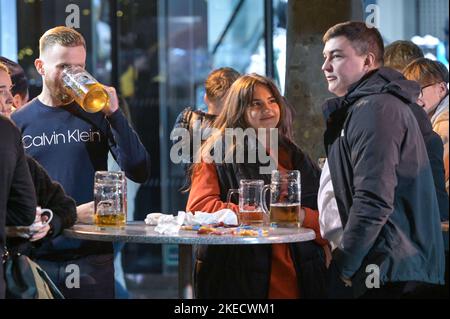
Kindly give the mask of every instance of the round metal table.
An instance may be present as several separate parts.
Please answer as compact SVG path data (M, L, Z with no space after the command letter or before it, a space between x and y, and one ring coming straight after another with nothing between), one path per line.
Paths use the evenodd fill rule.
M268 235L255 237L226 235L200 235L195 231L180 230L179 234L173 235L165 235L155 232L154 227L147 225L143 222L130 222L126 225L121 227L102 227L94 225L88 225L78 224L64 231L64 235L68 237L86 240L90 240L114 242L114 241L135 243L152 244L179 244L179 264L178 268L179 282L179 297L185 299L189 299L193 297L192 282L192 245L235 245L289 243L296 242L310 241L315 239L315 234L313 230L304 228L262 228L269 231Z

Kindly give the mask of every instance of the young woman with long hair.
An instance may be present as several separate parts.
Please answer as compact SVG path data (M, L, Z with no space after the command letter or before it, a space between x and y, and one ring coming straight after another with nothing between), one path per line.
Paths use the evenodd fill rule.
M250 245L199 246L196 255L195 278L195 290L197 298L288 298L311 297L319 298L324 296L325 282L324 277L327 242L320 237L317 207L317 194L319 183L320 171L313 161L289 138L285 115L285 102L275 84L268 78L255 74L241 76L231 87L224 104L224 108L214 124L217 129L203 145L201 150L202 162L193 165L191 178L192 182L186 211L214 212L227 207L227 190L238 188L240 179L262 179L266 184L270 184L270 174L261 174L260 169L263 165L256 156L256 163L249 162L245 156L245 163L226 160L233 156L243 148L246 155L256 143L256 148L263 147L266 154L272 156L278 170L300 170L302 185L301 202L305 215L303 227L312 228L316 234L316 241L288 244ZM226 129L266 129L266 138L261 138L253 144L249 141L242 142L232 139L232 143L224 144ZM271 146L269 130L274 128L278 129L278 155ZM232 203L229 208L239 213L238 204ZM223 155L218 154L217 149L222 150Z

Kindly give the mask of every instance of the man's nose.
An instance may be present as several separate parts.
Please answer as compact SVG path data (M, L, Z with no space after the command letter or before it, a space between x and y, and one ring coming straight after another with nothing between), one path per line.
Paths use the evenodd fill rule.
M329 59L325 59L324 63L323 64L321 69L323 70L321 71L325 71L330 69L330 64L328 60Z

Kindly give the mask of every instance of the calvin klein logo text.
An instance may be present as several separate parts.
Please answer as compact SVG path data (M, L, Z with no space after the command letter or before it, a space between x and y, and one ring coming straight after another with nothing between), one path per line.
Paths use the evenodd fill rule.
M80 131L78 128L72 131L67 129L67 133L56 133L54 130L52 134L42 133L42 135L33 136L29 135L25 135L22 140L24 145L24 148L27 149L31 147L38 147L56 145L60 144L81 143L92 143L101 142L101 135L99 131Z

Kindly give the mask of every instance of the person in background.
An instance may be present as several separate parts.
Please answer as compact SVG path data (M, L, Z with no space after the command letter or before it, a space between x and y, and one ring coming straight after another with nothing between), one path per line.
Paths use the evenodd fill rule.
M385 47L384 56L384 66L392 68L400 72L411 62L416 59L425 57L424 56L422 49L411 41L401 40L393 42Z
M411 62L404 70L405 77L411 80L417 81L421 87L421 92L417 101L426 113L428 122L439 137L444 145L442 158L443 164L442 175L444 176L441 189L444 189L440 193L446 194L445 203L446 207L441 210L441 220L448 220L448 207L449 177L449 109L448 86L448 80L449 74L447 69L442 63L423 58L419 58ZM448 232L443 232L446 254L446 260L445 287L442 289L430 289L428 295L437 297L448 296L449 292L448 248Z
M210 126L214 120L220 113L223 108L224 99L229 88L240 75L234 68L224 67L213 70L207 77L205 84L204 102L208 108L206 113L199 110L195 110L191 107L185 108L177 117L174 128L180 127L192 130L195 121L200 119L202 128L203 125Z
M305 216L303 227L312 228L316 233L316 241L290 244L202 246L198 248L195 272L196 280L195 292L198 298L319 298L324 296L326 256L330 257L327 242L320 237L318 221L317 202L317 193L320 171L313 161L283 133L288 132L282 127L287 125L284 114L286 106L278 89L270 79L256 74L242 76L231 85L224 103L224 108L213 125L219 129L203 145L201 149L202 159L207 158L213 145L223 142L225 129L237 128L246 129L278 129L279 154L271 153L270 144L266 138L266 144L255 143L274 158L278 170L300 170L302 181L301 203ZM261 162L252 163L248 162L242 163L228 163L224 161L209 163L204 161L194 164L191 177L192 181L186 210L191 212L200 211L212 213L224 208L230 208L238 215L240 207L235 203L227 205L227 190L239 188L239 181L243 179L260 179L270 184L270 175L260 173ZM223 153L230 154L240 148L244 148L244 152L249 151L249 143L229 145L229 149L223 149Z
M40 39L40 56L35 62L35 66L43 81L43 89L39 96L15 112L11 117L21 131L26 152L37 160L47 171L52 178L60 183L68 194L80 205L93 201L93 183L95 171L107 170L107 159L109 149L128 178L138 182L145 182L149 177L150 158L138 137L125 118L119 107L117 95L114 88L104 86L109 96L110 104L99 113L87 113L74 102L66 105L62 102L65 92L60 79L62 70L69 66L85 67L86 59L86 44L82 35L73 29L65 27L57 27L47 31ZM78 240L57 236L49 244L42 248L38 263L44 268L61 291L68 298L114 298L114 280L113 251L111 243ZM80 270L80 289L67 289L65 282L67 274L65 270L68 264L77 264ZM92 218L92 211L88 210L86 215L77 215L79 221Z
M0 115L0 134L1 138L0 149L0 255L2 264L0 267L0 299L5 299L5 286L3 261L5 261L7 257L5 248L6 244L6 231L5 226L29 226L34 222L36 214L36 199L33 184L26 161L20 133L11 121L2 115ZM13 98L10 91L12 85L8 69L4 64L0 63L0 110L5 110L11 108Z
M334 244L333 258L329 270L328 294L330 298L397 298L413 295L423 283L444 284L444 250L441 232L440 216L431 168L423 138L416 119L408 106L418 96L419 88L415 82L405 80L399 72L383 66L383 40L378 30L361 22L343 22L332 27L324 34L324 62L322 68L328 84L328 90L337 96L324 104L323 110L327 126L324 138L327 157L323 172L328 172L330 178L321 177L321 181L329 181L329 194L333 194L338 211L337 216L326 207L321 207L320 215L332 214L327 223L321 223L321 233L328 239L328 225L342 222L343 232ZM367 283L367 266L377 269L379 289L370 289Z
M226 95L229 88L240 75L237 71L232 68L226 67L222 67L214 70L210 73L205 81L205 88L204 101L208 110L206 113L199 110L195 110L191 107L185 108L177 117L173 130L176 136L177 129L185 129L189 131L190 135L189 145L190 149L190 156L184 160L186 175L189 175L189 171L195 155L195 151L193 145L193 129L199 129L204 130L211 126L223 108ZM189 189L189 178L186 178L185 182L182 188L184 190ZM176 137L172 139L174 144L180 141Z
M446 184L444 164L445 160L444 153L444 147L440 136L435 132L426 113L421 106L415 102L408 105L416 118L423 136L432 170L434 183L441 216L441 220L448 220L449 201L448 192L446 189ZM423 53L421 49L411 41L396 41L385 48L384 59L384 66L392 68L402 73L408 64L419 58L423 58Z
M447 194L449 190L449 94L448 88L449 78L449 73L446 67L439 62L424 58L419 58L410 63L403 71L406 78L410 80L417 81L421 87L421 91L416 103L422 106L431 122L433 129L441 138L444 145L444 152L443 157L445 173L445 181Z
M23 69L19 64L14 62L10 60L5 57L0 57L0 62L4 64L9 70L11 78L13 85L11 92L13 97L13 102L12 102L14 109L18 109L28 102L29 97L28 86L28 81L25 73Z
M16 233L15 227L9 228L10 232L8 232L7 245L9 252L22 254L34 259L39 255L39 249L44 241L62 234L63 229L70 227L75 223L76 217L76 212L75 201L65 194L64 190L59 183L53 181L42 166L30 156L25 155L29 170L31 174L38 206L45 208L51 209L53 213L53 218L50 223L43 226L35 231L30 238L24 238L19 236L25 234ZM14 88L16 84L11 76L2 74L0 81L0 87ZM9 118L10 112L0 110L0 114ZM36 221L42 217L38 214L36 214ZM11 91L12 101L12 105L14 102L14 96ZM21 95L21 91L16 91L16 95ZM10 70L13 62L8 65Z

